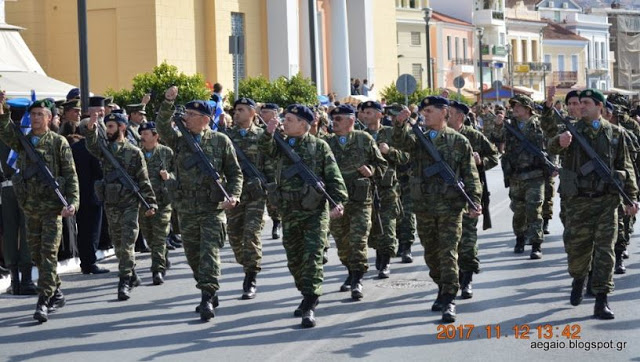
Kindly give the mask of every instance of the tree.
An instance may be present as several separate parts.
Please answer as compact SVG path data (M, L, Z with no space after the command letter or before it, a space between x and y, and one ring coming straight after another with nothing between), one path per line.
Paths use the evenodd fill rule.
M152 93L152 98L146 108L148 119L153 119L155 115L154 110L157 110L163 100L164 92L172 85L176 85L179 89L178 97L175 104L184 104L192 100L210 100L211 91L206 86L204 78L201 74L187 75L179 71L177 67L169 64L166 61L153 68L152 72L148 73L142 73L135 76L132 81L132 90L124 89L117 91L109 88L105 93L108 97L113 97L115 103L122 107L128 104L140 103L140 102L145 93Z
M380 95L381 98L385 98L387 104L396 103L401 104L405 104L405 98L404 94L400 93L393 83L383 89ZM440 91L426 88L424 89L417 89L415 92L408 96L408 104L419 104L423 98L433 95L439 95ZM449 99L454 100L460 101L470 106L473 102L469 99L463 96L458 96L458 94L450 92Z
M258 102L269 103L275 103L283 107L295 103L310 105L314 105L318 103L317 96L317 90L315 84L308 78L304 77L300 73L290 78L280 77L272 81L270 81L263 76L251 77L246 78L240 81L239 86L239 96L250 98ZM229 91L228 96L229 101L234 99L234 91Z

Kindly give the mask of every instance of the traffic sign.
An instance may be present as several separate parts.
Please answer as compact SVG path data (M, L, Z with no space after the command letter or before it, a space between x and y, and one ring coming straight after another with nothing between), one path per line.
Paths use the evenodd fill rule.
M417 83L415 78L409 74L403 74L397 79L396 83L396 87L399 92L406 96L411 94L416 91L417 87Z
M463 77L462 76L458 76L454 78L453 81L454 86L459 89L464 87L465 85L465 81Z

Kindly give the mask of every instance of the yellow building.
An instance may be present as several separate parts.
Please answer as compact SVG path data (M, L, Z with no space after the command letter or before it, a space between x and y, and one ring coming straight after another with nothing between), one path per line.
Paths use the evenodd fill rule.
M90 78L91 92L102 93L109 88L118 89L131 86L131 79L138 73L147 72L165 60L187 74L202 73L209 83L219 82L228 89L233 88L234 62L229 52L229 35L244 35L245 54L237 62L240 77L263 75L270 78L293 75L300 71L306 76L311 76L309 17L308 0L89 0L87 4ZM319 92L337 91L339 96L348 95L349 77L368 78L370 83L389 84L397 77L394 16L395 6L391 1L346 0L316 0ZM6 0L6 22L25 28L21 35L48 75L72 84L79 84L79 61L76 0Z

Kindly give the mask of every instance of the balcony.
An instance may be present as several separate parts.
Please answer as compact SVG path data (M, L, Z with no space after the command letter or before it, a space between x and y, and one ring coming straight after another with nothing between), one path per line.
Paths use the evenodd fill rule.
M453 65L452 70L454 75L469 74L475 74L475 66L474 66L476 62L472 59L453 58L451 61Z
M576 84L578 80L578 75L577 71L553 71L553 82L556 86L561 87L570 87Z
M608 70L609 66L607 61L600 59L591 59L589 62L589 64L590 68L606 70Z
M450 61L452 61L454 65L472 65L472 67L475 63L473 59L465 59L459 58L455 58Z
M490 10L486 10L479 10L474 12L474 25L479 26L495 25L496 26L505 25L504 18L504 12L500 11Z

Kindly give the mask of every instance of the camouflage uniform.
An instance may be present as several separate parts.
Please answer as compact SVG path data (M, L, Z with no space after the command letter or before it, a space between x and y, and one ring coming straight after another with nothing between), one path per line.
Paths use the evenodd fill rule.
M277 208L282 211L283 221L283 243L287 257L288 267L294 279L296 288L305 296L318 296L322 295L323 269L323 252L327 235L329 216L327 203L324 199L316 205L309 205L304 209L301 200L308 194L314 192L299 176L283 178L281 172L292 166L291 161L281 153L272 136L265 132L260 139L260 151L277 162L276 181L277 188L268 195L271 200L277 199L280 203ZM347 191L342 177L334 156L326 142L307 133L301 137L287 139L292 148L301 158L306 165L324 182L327 193L340 205L347 200Z
M158 205L158 209L153 217L145 217L146 210L140 207L139 218L141 231L150 244L152 264L151 271L163 273L166 269L166 238L169 233L172 210L171 201L168 194L166 183L175 178L172 172L174 168L173 161L173 151L168 147L158 144L152 151L143 150L148 170L149 177ZM166 182L160 175L160 170L166 170L169 174L169 178Z
M363 177L357 169L366 164L375 174L384 174L387 169L387 162L382 156L373 138L367 133L363 131L354 131L344 136L333 136L328 143L335 156L343 178L348 189L349 199L345 205L344 216L337 219L331 220L330 226L331 232L335 239L339 257L342 263L350 271L366 272L368 268L367 255L367 240L372 224L373 183L371 179Z
M37 283L39 295L47 300L52 297L61 284L57 271L58 253L62 235L62 220L61 213L63 206L51 187L47 186L34 172L33 177L25 178L37 166L27 156L11 123L9 111L0 116L0 138L5 144L18 152L18 158L16 165L22 172L16 173L12 178L16 199L24 213L26 229L26 238L32 258L38 269L39 278ZM77 209L79 205L79 188L75 165L70 147L66 139L51 131L46 131L43 135L37 136L30 132L26 136L29 141L35 144L36 150L60 185L62 194L66 197L68 203Z
M495 129L495 116L493 113L486 111L485 113L481 115L483 122L482 132L485 136L488 139L492 142L496 141L494 133Z
M250 178L243 173L243 186L239 205L232 209L227 211L227 227L229 240L237 262L242 265L245 273L258 273L261 269L262 252L261 233L264 226L264 214L266 199L266 194L257 178ZM251 163L265 175L266 167L264 155L258 151L258 142L265 130L252 123L248 129L239 129L236 125L226 133L230 138L245 154Z
M509 188L509 196L511 200L511 209L514 213L513 218L513 229L516 236L516 248L527 243L533 244L532 251L539 250L543 241L542 218L542 209L545 177L544 162L521 148L520 141L514 136L502 125L496 125L494 132L494 138L505 141L505 152L501 160L505 181ZM534 145L543 150L544 145L544 138L538 117L534 115L524 121L513 121L513 126L519 131Z
M458 248L458 265L461 272L471 272L476 273L480 272L479 261L477 254L478 250L477 239L477 228L478 218L472 218L464 213L462 223L462 234ZM482 133L469 126L462 126L458 132L464 136L469 140L473 151L478 153L482 159L482 171L487 171L498 165L498 150Z
M99 141L96 126L96 130L87 133L86 142L88 151L101 161L105 179L96 182L96 194L99 199L104 201L105 211L107 217L110 237L115 247L115 253L119 261L119 278L130 278L135 275L135 254L134 247L139 231L139 221L138 217L140 202L136 195L117 180L111 182L107 182L113 172L116 172L114 166L104 157L98 143ZM144 156L139 148L125 140L121 142L110 142L108 146L109 150L127 173L139 186L141 194L150 206L157 209L156 198L150 181Z
M397 176L397 166L406 165L409 161L409 154L399 149L392 139L393 128L388 126L383 126L377 131L365 130L375 139L377 146L381 143L386 143L389 147L389 152L383 156L388 163L387 171L383 174L378 173L374 175L374 179L377 186L380 199L380 215L382 222L382 233L380 233L376 225L377 220L375 210L372 216L373 230L370 234L368 240L369 247L373 248L382 255L394 256L397 250L396 227L396 221L400 214L401 207L399 198L400 188Z
M409 252L414 241L416 230L416 219L412 209L412 201L410 195L410 187L409 182L412 164L413 164L412 160L408 163L397 167L397 171L400 188L400 200L403 211L397 219L396 231L399 247L399 255L401 250L408 250Z
M568 259L569 274L576 279L584 279L589 272L593 260L593 278L591 288L594 294L609 293L613 291L614 244L617 232L618 208L621 202L621 198L614 187L605 183L595 172L585 175L580 174L580 167L590 160L575 140L566 149L559 146L559 135L549 141L549 151L563 156L559 190L565 209L565 230L563 235ZM577 130L623 183L624 190L632 199L636 199L638 192L635 175L623 131L617 126L612 124L600 117L600 126L596 130L585 119L576 123Z
M168 185L173 206L178 212L185 254L199 289L214 296L219 288L220 266L219 249L223 247L226 236L226 228L224 222L224 213L221 207L223 196L211 178L201 172L198 167L186 168L184 163L195 155L190 150L181 134L173 129L171 122L173 114L173 102L163 101L156 119L157 129L160 136L174 152L176 181ZM232 144L228 137L221 133L207 129L193 138L200 139L199 143L205 154L226 181L225 187L230 196L239 198L242 188L243 176Z

